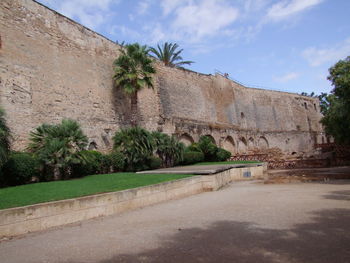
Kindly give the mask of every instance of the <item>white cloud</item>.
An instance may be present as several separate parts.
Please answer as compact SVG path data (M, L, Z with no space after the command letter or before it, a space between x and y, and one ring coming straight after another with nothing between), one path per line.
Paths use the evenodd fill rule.
M140 33L134 30L122 25L114 25L116 26L112 26L109 32L112 35L119 38L122 36L136 40L137 39L142 37Z
M274 77L274 81L281 83L285 83L295 79L299 77L299 73L294 72L290 72L290 73L285 74L281 76Z
M186 3L181 5L177 2L176 8L172 10L175 17L171 24L172 33L172 37L175 38L185 39L191 42L196 42L200 41L204 38L223 33L224 30L237 19L238 14L238 10L230 5L229 2L222 0L206 0L194 2L192 1L187 2L184 0L180 3Z
M144 1L140 1L137 6L137 13L140 15L145 14L148 10L150 6L151 2L148 0L142 0Z
M43 2L51 6L59 12L68 17L73 19L77 19L83 25L95 30L102 24L105 22L109 14L109 7L111 3L117 3L120 1L112 0L67 0L57 1L47 0L43 0Z
M185 5L189 3L191 1L187 0L162 0L161 2L161 6L163 10L163 15L166 16L168 15L175 10L176 10L176 8L182 5Z
M268 9L266 17L267 20L278 21L285 19L293 15L295 15L307 9L317 5L321 3L324 0L284 0L275 4L271 7Z
M306 49L302 52L302 56L308 61L310 65L315 67L318 66L328 63L328 64L332 64L336 62L341 59L343 59L350 55L350 37L343 41L344 42L339 43L332 47L326 48L319 48L311 47Z

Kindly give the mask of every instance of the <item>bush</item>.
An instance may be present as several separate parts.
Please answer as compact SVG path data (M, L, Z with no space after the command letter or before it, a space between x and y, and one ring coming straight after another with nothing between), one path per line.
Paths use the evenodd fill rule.
M8 127L5 119L5 115L4 111L0 108L0 171L1 169L1 168L7 160L9 156L10 152L10 131Z
M124 170L125 162L125 157L121 152L115 151L109 155L111 165L113 172L119 171L123 171Z
M30 182L33 180L38 180L40 176L40 172L39 170L40 164L37 158L35 158L32 154L23 152L14 152L16 153L11 153L9 158L3 167L0 181L2 181L2 184L6 186L12 186L25 184Z
M72 166L79 164L84 164L84 156L82 155L83 151L87 145L88 140L77 122L69 119L63 119L60 124L53 125L47 124L43 124L30 133L30 143L28 148L36 155L44 167L45 170L52 170L53 180L68 179L72 174Z
M85 158L85 162L78 164L73 164L72 167L72 173L73 177L81 177L83 176L97 174L102 172L103 160L103 154L97 151L88 150L84 150L79 153Z
M175 165L173 164L180 162L181 160L182 162L184 149L185 147L183 143L179 142L177 138L168 135L160 132L152 132L152 136L155 144L155 152L157 155L162 161L163 166L166 167L171 167Z
M231 152L228 151L222 148L218 148L218 150L216 154L216 161L225 161L231 157Z
M149 158L153 153L155 149L155 143L151 133L139 127L133 127L131 128L123 129L117 132L113 138L114 142L114 150L122 153L125 157L125 166L128 171L138 171L147 168L147 162Z
M204 161L216 161L216 156L218 149L218 148L212 141L208 136L201 136L198 143L198 146L203 154L204 154Z
M198 144L199 143L192 143L192 144L186 147L185 151L196 152L202 152Z
M161 159L158 157L153 156L151 157L150 158L148 162L148 166L150 170L157 169L161 167L162 163L162 159Z
M202 152L192 151L186 151L184 154L182 163L183 165L187 165L196 163L204 161L204 154Z

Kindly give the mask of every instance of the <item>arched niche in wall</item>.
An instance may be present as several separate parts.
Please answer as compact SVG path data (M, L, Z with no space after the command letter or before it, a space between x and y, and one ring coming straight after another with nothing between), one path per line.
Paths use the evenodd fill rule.
M187 133L182 134L179 138L179 141L185 144L185 146L188 146L192 144L193 142L194 144L194 139Z
M248 140L248 149L253 149L255 147L254 142L254 140L251 136Z
M97 148L97 143L95 141L91 141L93 142L90 142L88 146L88 150L96 150Z
M210 138L211 141L216 145L217 145L215 140L213 136L209 134L206 134L208 135L204 135L209 138Z
M244 137L240 137L238 141L238 146L237 146L239 154L240 153L246 153L247 151L247 142L245 138Z
M223 142L222 144L222 148L223 148L228 151L232 153L233 155L236 151L236 146L234 141L232 137L231 136L227 136Z
M258 145L260 149L268 149L269 147L269 145L267 139L263 136L261 136L258 141Z

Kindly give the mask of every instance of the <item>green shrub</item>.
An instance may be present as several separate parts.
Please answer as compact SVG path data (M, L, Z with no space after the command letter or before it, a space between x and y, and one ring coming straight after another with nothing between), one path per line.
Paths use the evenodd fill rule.
M153 156L149 158L148 165L149 169L151 170L160 168L163 162L162 159L161 159L158 157Z
M218 148L218 150L216 154L216 161L224 161L228 160L231 156L231 152L228 151L222 148Z
M24 184L31 182L33 180L38 180L40 176L40 172L39 170L40 164L37 158L35 158L32 154L23 152L15 152L10 154L8 161L4 165L2 171L2 176L1 180L4 185L8 186L12 186Z
M147 168L147 162L150 155L151 157L155 149L155 143L151 133L142 128L138 127L133 127L131 128L123 129L115 133L114 140L114 150L122 153L125 157L125 164L127 171L139 171Z
M5 118L5 113L0 107L0 171L1 169L1 168L7 160L9 156L10 152L10 131L7 125Z
M196 152L202 152L198 144L199 143L192 143L192 144L186 147L185 151Z
M124 170L125 162L125 157L121 152L115 151L109 155L110 159L111 165L113 172L122 171Z
M194 151L186 151L184 154L182 163L183 165L187 165L196 163L204 161L204 154L202 152Z
M69 178L72 174L72 166L79 164L84 164L85 161L83 156L84 150L87 145L88 140L77 122L69 119L63 119L60 124L53 125L47 124L43 124L30 133L30 143L28 148L36 155L44 167L45 170L53 170L52 178L47 177L47 179L60 180Z
M72 167L72 173L73 177L81 177L83 176L97 174L102 172L103 158L103 154L97 151L89 150L84 150L79 153L83 156L84 156L85 162L84 162L77 164L73 164Z
M179 162L182 161L183 157L184 147L185 147L183 143L179 142L180 141L176 138L160 132L155 131L157 132L152 132L152 136L155 144L155 152L157 155L162 161L163 166L166 167L170 167L174 166L174 164Z
M204 161L214 161L216 160L216 156L218 149L218 148L212 141L208 136L201 136L198 143L198 146L203 154L204 154Z

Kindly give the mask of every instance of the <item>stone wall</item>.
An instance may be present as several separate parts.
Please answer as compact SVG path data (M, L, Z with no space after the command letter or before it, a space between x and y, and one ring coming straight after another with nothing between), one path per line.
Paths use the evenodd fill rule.
M63 118L71 118L78 121L92 142L102 151L110 149L112 143L111 139L115 131L127 124L130 116L128 98L119 90L113 87L112 77L113 73L112 66L114 60L118 55L118 47L115 43L46 7L31 0L2 0L0 4L1 45L0 54L1 85L0 90L0 105L6 110L8 122L14 136L13 149L22 149L26 146L29 132L44 122L50 123L58 122ZM312 151L314 142L321 140L322 128L319 123L320 115L317 99L301 96L296 94L248 88L242 86L220 75L206 75L184 70L166 67L156 62L155 89L144 89L139 94L139 120L141 125L150 130L160 130L170 134L177 134L184 142L197 141L200 135L211 135L216 143L234 152L244 153L250 148L278 147L287 153Z

